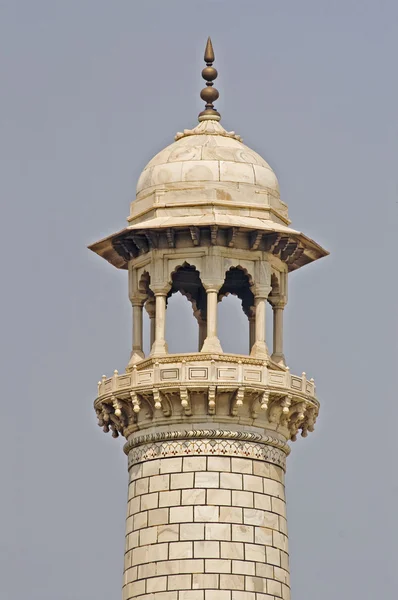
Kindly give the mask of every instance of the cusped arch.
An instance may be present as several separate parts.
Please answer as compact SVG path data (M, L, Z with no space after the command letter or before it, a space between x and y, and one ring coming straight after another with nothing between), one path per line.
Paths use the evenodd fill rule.
M175 275L178 271L188 269L196 269L200 277L200 273L202 266L201 259L198 257L191 257L190 261L184 260L181 262L177 259L170 260L167 262L169 274L169 279L168 281L171 286Z
M254 284L254 280L247 268L241 265L231 266L226 272L224 282L219 292L219 301L230 294L238 297L242 303L242 308L247 317L250 318L253 316L254 304L254 295L251 289Z
M181 264L176 266L170 275L170 289L167 298L168 299L175 293L179 292L191 302L194 316L199 321L205 321L207 312L206 292L200 277L200 272L196 266L185 261Z

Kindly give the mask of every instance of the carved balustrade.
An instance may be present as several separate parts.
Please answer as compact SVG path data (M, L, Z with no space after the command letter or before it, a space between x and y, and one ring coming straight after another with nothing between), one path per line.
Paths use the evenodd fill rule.
M173 423L210 421L231 423L231 419L240 425L254 426L277 432L283 437L294 441L299 430L304 437L313 430L319 407L313 379L308 380L305 373L300 376L292 375L288 369L271 369L265 361L250 357L237 355L216 355L200 353L171 355L150 358L139 363L125 374L114 373L110 378L103 377L98 384L98 396L95 403L99 424L106 431L112 430L114 436L122 435L127 438L133 432L156 425L163 426Z

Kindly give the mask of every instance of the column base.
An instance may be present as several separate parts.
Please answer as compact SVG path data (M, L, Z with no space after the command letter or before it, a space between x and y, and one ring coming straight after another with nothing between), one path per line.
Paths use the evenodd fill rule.
M164 355L168 353L168 348L167 344L165 340L158 341L154 340L156 341L153 344L150 352L150 356L153 356Z
M286 363L284 354L277 353L273 353L270 358L275 363L281 366L286 366Z
M255 342L251 349L250 356L254 358L267 359L269 359L269 355L267 347L265 343L266 342Z
M130 361L129 359L128 367L131 366L140 362L145 358L145 354L141 351L133 351L131 354Z
M220 341L217 336L212 336L214 337L206 337L206 338L201 349L201 352L214 352L221 353L223 352Z

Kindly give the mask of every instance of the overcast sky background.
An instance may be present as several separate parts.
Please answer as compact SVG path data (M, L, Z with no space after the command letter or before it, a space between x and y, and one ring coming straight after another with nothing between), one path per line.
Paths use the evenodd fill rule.
M208 1L0 0L0 109L2 301L1 320L1 396L0 595L3 600L107 600L121 597L127 478L122 442L100 432L92 406L100 375L124 370L130 351L131 331L126 272L120 272L87 250L86 245L123 227L139 174L150 158L170 142L177 131L195 126L200 101L202 58L207 35L213 37L223 126L239 133L276 171L293 224L329 250L332 255L291 275L284 344L291 372L315 377L322 410L314 433L305 440L299 438L288 461L288 502L293 600L395 599L397 586L398 495L396 433L397 421L397 212L398 3L394 0ZM229 300L220 306L221 335L225 349L246 350L245 327L235 327L238 307ZM171 350L186 349L195 341L177 327L190 317L188 303L183 299L171 302L168 316L174 330Z

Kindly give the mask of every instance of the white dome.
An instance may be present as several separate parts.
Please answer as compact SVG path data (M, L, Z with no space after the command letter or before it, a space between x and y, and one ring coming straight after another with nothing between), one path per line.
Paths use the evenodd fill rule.
M176 136L176 141L158 153L145 167L138 181L137 188L137 199L152 192L159 187L180 187L187 184L198 183L207 187L206 182L211 182L212 187L222 185L226 183L241 184L262 189L274 197L279 198L279 187L277 179L273 171L266 161L258 154L242 143L240 137L231 132L227 132L217 121L207 120L201 122L194 130L187 130Z
M293 270L328 253L301 233L290 228L287 206L280 198L278 181L272 169L261 156L243 144L241 138L233 132L228 132L214 119L202 120L196 128L176 135L175 142L161 151L147 164L138 181L136 198L131 202L127 228L93 244L90 248L119 268L127 268L130 239L145 254L149 248L165 249L164 243L167 238L167 248L176 248L174 238L178 231L179 242L197 245L200 235L204 244L213 244L213 235L230 248L234 247L234 236L243 234L247 248L256 249L264 234L274 234L289 246L291 240L299 242L301 251L298 255L297 264L289 263L289 270ZM255 236L244 236L251 231ZM160 236L166 230L166 238Z

